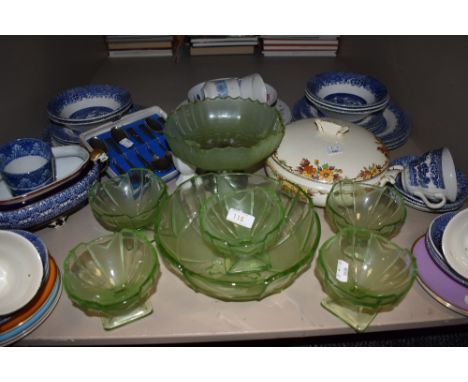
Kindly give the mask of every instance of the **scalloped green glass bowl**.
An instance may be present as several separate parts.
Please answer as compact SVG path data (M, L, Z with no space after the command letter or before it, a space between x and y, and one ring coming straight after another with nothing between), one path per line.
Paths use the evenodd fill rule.
M273 153L279 145L284 135L284 126L281 118L276 109L260 102L248 99L217 98L187 103L180 106L172 113L168 117L164 131L165 136L174 155L187 163L204 170L213 171L224 170L228 171L248 169L259 163Z
M355 227L346 227L329 239L320 247L317 263L317 272L328 298L321 302L323 306L358 331L364 331L380 309L391 306L399 302L412 286L416 275L416 264L414 258L409 250L401 248L386 238L371 231Z
M157 211L161 203L167 196L167 188L165 183L151 171L146 169L137 168L129 170L127 173L115 177L103 179L92 186L88 194L89 203L94 216L103 227L111 231L118 231L125 228L132 229L139 229L152 226L156 217Z
M201 205L200 220L202 237L214 246L219 253L229 256L250 257L258 253L264 252L276 243L284 218L284 210L280 199L277 194L279 185L275 182L264 182L260 185L248 184L233 191L227 190L221 193L217 193L209 198ZM230 221L226 216L230 216Z
M222 173L197 176L180 185L166 202L156 226L155 236L161 254L170 268L194 290L222 300L231 301L259 300L273 293L281 291L293 282L303 271L309 267L318 244L320 236L320 222L309 197L297 187L291 184L286 193L282 184L264 176L238 173ZM275 201L280 204L284 214L274 241L260 251L246 252L242 250L227 253L205 238L202 232L200 219L204 204L216 194L227 195L244 191L249 189L264 190L274 194ZM271 199L264 202L271 204Z
M64 287L71 301L88 314L101 316L104 328L110 330L145 316L153 311L151 305L147 300L154 290L159 269L159 264L155 248L145 237L142 233L124 229L122 231L98 238L88 243L80 243L68 252L64 262Z
M347 226L354 226L371 230L390 239L398 233L406 220L407 213L403 198L397 190L392 187L381 187L358 182L342 181L334 184L327 198L325 210L325 216L332 229L336 232Z

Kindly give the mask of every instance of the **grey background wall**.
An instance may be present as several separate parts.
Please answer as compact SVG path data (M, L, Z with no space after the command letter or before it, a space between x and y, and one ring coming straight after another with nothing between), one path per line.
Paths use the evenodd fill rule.
M48 99L61 90L82 84L88 83L94 74L107 57L105 44L102 36L0 36L0 47L3 53L0 62L0 95L2 120L0 134L0 143L13 138L40 136L47 123L46 106Z
M428 150L445 145L450 149L457 166L468 175L468 124L467 120L468 100L468 36L344 36L342 40L340 55L348 69L371 74L385 83L389 90L391 96L403 109L408 115L413 125L412 136L421 150Z
M281 98L291 106L302 96L305 81L319 71L347 69L370 74L378 78L386 84L394 101L407 113L414 127L412 136L422 151L445 145L450 148L458 167L468 174L468 151L465 147L468 140L465 112L468 108L468 36L343 36L338 59L265 59L259 56L185 57L177 65L167 58L145 59L107 59L103 36L35 36L31 37L1 36L0 46L5 53L0 61L2 126L0 136L2 142L15 137L40 135L47 122L45 108L48 99L62 89L90 82L109 82L129 89L135 102L148 106L157 104L169 112L183 100L189 87L205 79L233 75L242 75L257 72L278 89Z

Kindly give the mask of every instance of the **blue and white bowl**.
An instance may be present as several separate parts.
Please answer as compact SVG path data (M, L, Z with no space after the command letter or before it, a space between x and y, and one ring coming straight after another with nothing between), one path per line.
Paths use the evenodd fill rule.
M129 92L125 89L111 85L91 84L89 85L81 86L66 90L58 94L49 101L47 109L49 117L53 122L66 125L75 124L86 124L107 121L116 115L121 114L131 107L131 97Z
M55 178L55 171L54 158L49 144L39 139L31 138L22 138L11 141L0 147L0 172L4 181L7 183L13 195L20 195L25 194L37 188L51 183Z
M468 279L456 272L447 262L443 253L442 244L442 239L444 231L447 225L458 212L449 212L436 217L431 223L425 237L425 241L428 252L435 263L448 275L454 280L468 288Z
M310 100L317 104L326 106L333 109L354 111L363 110L384 109L389 100L389 95L387 89L381 82L370 76L362 74L350 72L325 72L315 76L308 81L306 87L306 97Z

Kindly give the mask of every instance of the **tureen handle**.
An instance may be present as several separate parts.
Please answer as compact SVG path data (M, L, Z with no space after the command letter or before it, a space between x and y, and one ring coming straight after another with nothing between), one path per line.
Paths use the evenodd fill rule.
M319 132L323 134L333 135L336 136L340 136L348 132L349 128L346 126L340 125L336 123L333 122L320 119L315 119L315 123Z
M404 167L400 165L395 165L391 167L390 167L386 170L384 174L381 178L379 182L379 186L383 186L387 184L387 183L394 184L395 184L397 176L404 170Z

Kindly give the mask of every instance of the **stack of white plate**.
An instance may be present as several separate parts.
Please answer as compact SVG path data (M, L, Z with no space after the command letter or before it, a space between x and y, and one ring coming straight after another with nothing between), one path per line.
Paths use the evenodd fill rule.
M60 297L62 288L62 284L60 272L53 258L49 255L46 247L42 241L31 232L18 231L0 231L0 273L4 276L0 281L0 345L4 346L17 341L36 329L52 312Z

